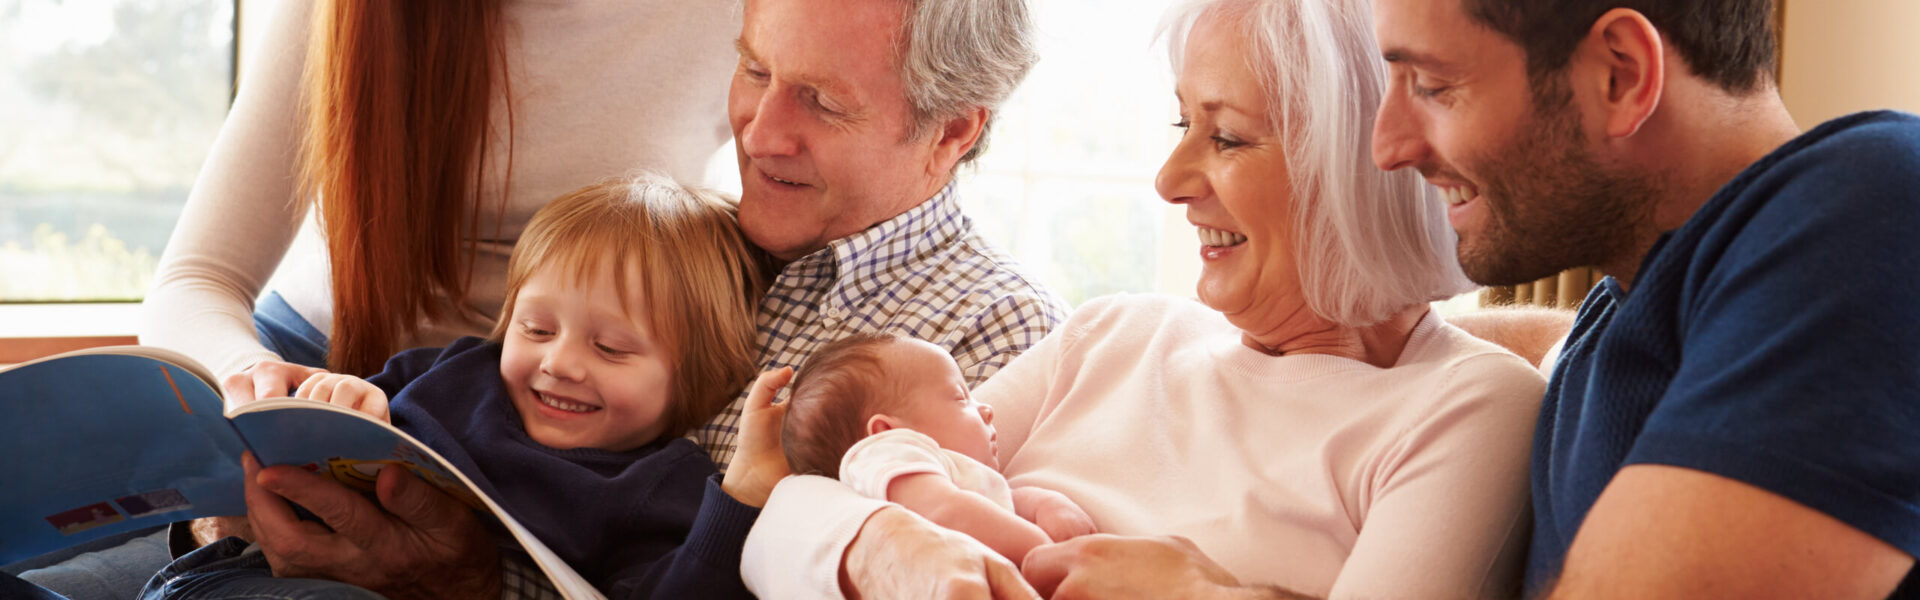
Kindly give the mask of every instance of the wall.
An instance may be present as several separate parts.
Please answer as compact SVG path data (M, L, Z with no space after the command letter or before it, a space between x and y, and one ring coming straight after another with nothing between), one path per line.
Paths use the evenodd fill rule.
M1809 128L1834 117L1866 109L1891 108L1920 113L1920 32L1920 3L1913 0L1786 0L1781 84L1783 98L1801 128Z

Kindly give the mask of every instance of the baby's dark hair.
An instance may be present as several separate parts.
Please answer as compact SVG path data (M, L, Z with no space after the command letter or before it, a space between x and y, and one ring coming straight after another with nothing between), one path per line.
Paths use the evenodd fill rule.
M866 436L865 429L868 419L892 405L899 397L882 365L882 357L885 347L901 339L897 334L880 333L853 335L830 342L813 352L798 371L793 382L781 431L782 445L792 473L818 475L837 478L841 459L852 446Z

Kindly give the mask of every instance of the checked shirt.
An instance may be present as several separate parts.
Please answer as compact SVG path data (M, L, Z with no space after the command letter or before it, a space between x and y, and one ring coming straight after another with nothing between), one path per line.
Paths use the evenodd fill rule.
M961 211L951 183L937 195L902 214L796 260L780 271L760 304L757 319L758 365L761 370L799 366L820 345L851 334L887 332L912 336L946 348L954 356L970 386L976 386L1040 339L1067 315L1064 302L1024 274L1011 259L986 243ZM744 390L718 417L689 434L725 470L733 455Z

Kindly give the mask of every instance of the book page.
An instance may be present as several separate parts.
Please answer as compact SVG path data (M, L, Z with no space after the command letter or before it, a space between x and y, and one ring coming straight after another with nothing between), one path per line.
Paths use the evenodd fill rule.
M178 354L138 347L111 347L53 356L0 371L0 439L6 440L9 452L0 465L0 565L103 537L198 517L245 514L239 457L244 446L221 413L222 399L201 368Z
M429 447L387 423L354 410L307 400L279 398L251 403L237 408L228 415L263 465L289 464L326 476L371 496L378 471L391 466L405 468L460 500L498 519L551 579L560 592L568 598L604 598L601 594L463 475Z

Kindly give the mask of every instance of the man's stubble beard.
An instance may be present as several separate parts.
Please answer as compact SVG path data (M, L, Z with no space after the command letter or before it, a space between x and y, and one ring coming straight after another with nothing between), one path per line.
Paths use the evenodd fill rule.
M1503 286L1535 281L1571 268L1612 264L1634 248L1651 221L1651 209L1661 187L1653 176L1600 162L1589 147L1568 94L1535 94L1530 121L1520 126L1516 141L1500 152L1474 162L1475 170L1486 175L1481 201L1486 202L1489 215L1485 229L1473 238L1461 237L1457 256L1467 277L1480 285Z

